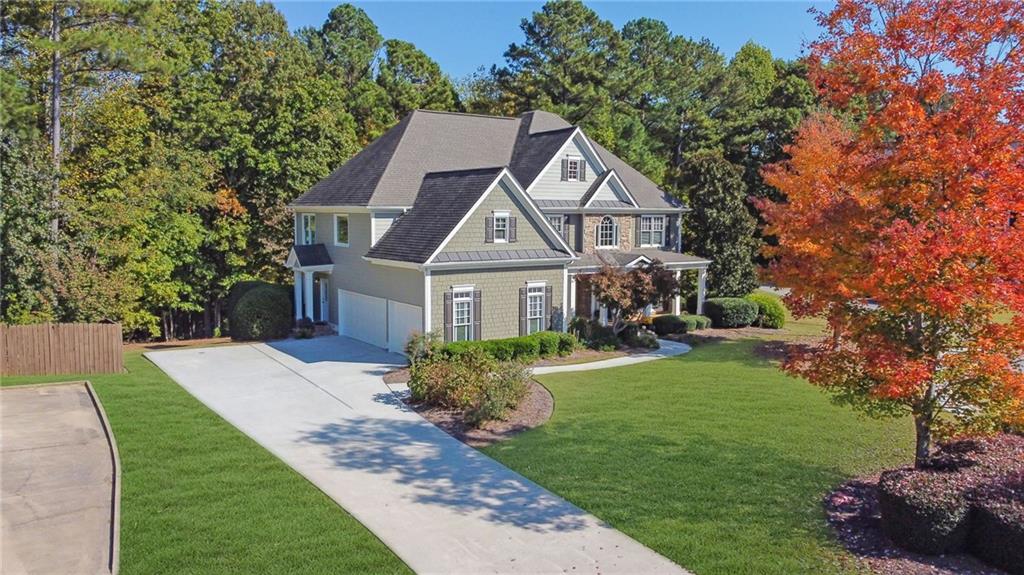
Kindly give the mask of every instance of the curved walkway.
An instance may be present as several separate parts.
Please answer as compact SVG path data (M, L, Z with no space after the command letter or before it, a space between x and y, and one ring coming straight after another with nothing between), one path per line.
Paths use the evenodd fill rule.
M417 573L687 573L683 569L575 506L453 438L409 409L384 384L381 376L396 365L404 365L404 358L347 338L338 336L260 344L154 352L145 355L197 398L306 477L374 533Z
M531 372L535 375L539 375L555 373L586 371L632 365L669 357L677 356L691 351L691 346L683 343L666 340L658 340L661 348L642 354L636 354L591 362L576 364L534 367Z
M7 387L0 390L0 454L3 470L0 494L0 572L5 574L66 573L116 573L119 532L119 487L117 453L103 410L90 386L83 382Z

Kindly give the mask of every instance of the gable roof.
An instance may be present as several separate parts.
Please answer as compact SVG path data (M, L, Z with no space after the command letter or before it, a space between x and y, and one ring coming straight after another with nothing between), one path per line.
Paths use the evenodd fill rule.
M292 206L337 206L406 207L416 205L422 185L429 173L471 171L506 166L518 181L527 186L539 175L553 157L576 132L576 128L557 115L541 111L532 111L515 118L419 110L415 110L380 137L293 202ZM600 162L616 171L621 181L640 207L661 208L681 206L646 177L581 133L581 137L594 148Z
M425 263L456 226L503 172L503 166L478 169L430 173L424 177L414 204L411 210L397 219L367 253L365 257L419 263Z
M293 245L286 263L286 267L295 267L300 268L322 266L328 266L333 264L325 245L321 243L316 244L302 245Z
M579 204L583 207L638 207L629 192L625 187L614 168L609 168L593 183L589 189L580 200ZM614 179L618 181L629 201L621 201L616 193L616 200L598 200L596 199L601 189L607 184L610 186L610 181Z

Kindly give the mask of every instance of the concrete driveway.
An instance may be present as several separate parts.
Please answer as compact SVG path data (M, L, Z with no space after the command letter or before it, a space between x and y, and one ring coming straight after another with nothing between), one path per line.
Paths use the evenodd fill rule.
M109 573L116 569L118 542L118 496L116 451L99 404L83 381L69 384L11 387L0 389L0 488L0 574L84 574Z
M205 404L305 476L372 531L418 573L686 573L681 568L576 507L454 439L405 407L385 386L380 376L393 366L405 363L401 357L341 336L273 343L153 352L145 355Z

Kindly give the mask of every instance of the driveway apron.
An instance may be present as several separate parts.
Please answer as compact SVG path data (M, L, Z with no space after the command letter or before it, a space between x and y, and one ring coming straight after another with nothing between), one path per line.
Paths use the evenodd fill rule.
M405 363L401 357L348 338L339 336L272 343L152 352L145 355L202 402L298 471L366 526L418 573L686 573L683 569L592 516L473 449L453 439L401 403L380 378L390 368Z

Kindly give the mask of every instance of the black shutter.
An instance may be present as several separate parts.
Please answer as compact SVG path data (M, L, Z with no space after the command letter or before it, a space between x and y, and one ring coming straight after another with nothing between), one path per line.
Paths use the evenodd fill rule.
M527 287L519 287L519 331L520 335L527 335L528 331L527 308Z
M481 290L478 289L473 291L473 335L472 339L478 341L482 339L481 330L482 305L481 304Z
M564 157L561 161L561 181L568 181L568 159Z
M579 182L586 182L586 161L582 157L579 161Z
M451 291L444 292L444 341L447 343L453 341L453 295Z
M508 218L508 239L509 243L517 242L517 218L513 216Z
M552 286L549 285L545 287L544 297L545 295L544 306L544 316L546 319L546 329L553 329L552 306L552 298L553 290Z
M494 243L494 219L491 215L485 218L485 243Z

